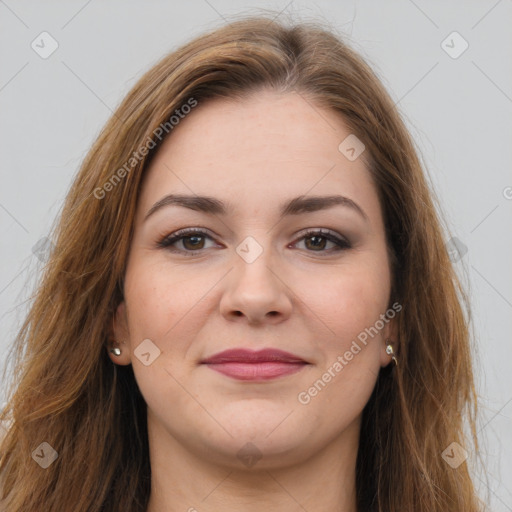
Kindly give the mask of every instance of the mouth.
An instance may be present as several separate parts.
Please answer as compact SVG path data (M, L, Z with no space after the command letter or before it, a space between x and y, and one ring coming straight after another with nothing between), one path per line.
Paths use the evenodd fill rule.
M263 381L285 376L298 372L310 363L296 355L276 349L266 349L258 351L253 351L245 349L232 349L217 354L201 361L201 363L207 366L211 369L224 375L238 380L253 381Z

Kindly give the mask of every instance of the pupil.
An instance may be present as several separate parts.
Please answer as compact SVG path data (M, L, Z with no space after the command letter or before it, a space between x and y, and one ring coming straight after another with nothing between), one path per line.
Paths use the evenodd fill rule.
M316 240L316 244L315 241L312 245L315 247L319 248L323 248L325 243L325 238L320 236L312 236L308 238L310 239L308 240ZM323 239L324 243L323 244L318 242L319 240L322 241Z
M184 239L185 244L190 242L191 240L195 240L195 242L192 242L192 248L197 248L197 241L201 239L203 237L199 236L189 236Z

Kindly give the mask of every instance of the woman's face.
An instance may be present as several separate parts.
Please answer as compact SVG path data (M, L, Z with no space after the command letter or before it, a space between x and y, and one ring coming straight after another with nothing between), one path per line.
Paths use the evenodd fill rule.
M336 440L357 438L361 413L372 392L380 368L391 361L385 350L385 338L395 339L391 316L387 315L391 283L383 222L376 189L351 137L339 147L350 134L337 114L322 108L298 94L263 91L242 102L216 100L201 104L175 127L151 163L141 191L125 279L124 302L118 307L114 331L124 353L111 359L120 364L132 364L136 379L147 404L151 439L179 447L203 459L231 465L248 465L244 455L270 467L304 460ZM265 363L236 358L206 365L203 361L231 348L249 351L278 350L293 354L295 359L281 360L272 353ZM167 240L184 227L191 230L185 239ZM343 202L321 200L329 195L349 198ZM169 195L187 198L172 202Z

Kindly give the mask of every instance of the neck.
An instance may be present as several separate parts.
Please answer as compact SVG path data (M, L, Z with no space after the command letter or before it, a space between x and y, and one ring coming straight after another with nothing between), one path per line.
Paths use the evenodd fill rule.
M356 498L355 472L359 434L359 420L347 427L339 437L313 455L286 466L279 462L279 456L274 459L264 457L249 468L240 469L240 461L235 457L231 464L219 464L213 455L209 458L188 449L159 425L148 420L150 453L152 477L151 494L147 512L172 512L177 511L197 512L230 511L258 512L269 509L278 512L290 512L299 510L341 512L357 512Z

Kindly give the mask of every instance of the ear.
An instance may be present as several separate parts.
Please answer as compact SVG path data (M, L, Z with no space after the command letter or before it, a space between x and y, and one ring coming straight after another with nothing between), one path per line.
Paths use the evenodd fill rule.
M391 363L394 365L394 363L391 355L387 354L386 348L388 344L392 345L393 351L398 360L397 354L399 345L398 338L398 326L396 318L394 318L389 320L382 332L382 338L380 351L381 367L384 367Z
M131 364L131 355L129 339L128 319L127 318L126 305L124 301L122 301L117 308L114 316L112 328L110 330L108 352L110 359L116 364L123 365L127 365ZM118 356L111 352L112 347L120 348L121 352Z

